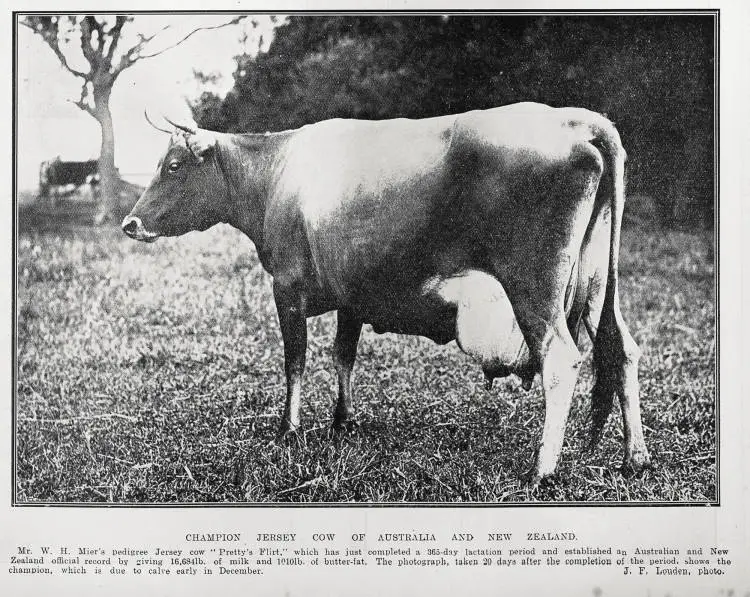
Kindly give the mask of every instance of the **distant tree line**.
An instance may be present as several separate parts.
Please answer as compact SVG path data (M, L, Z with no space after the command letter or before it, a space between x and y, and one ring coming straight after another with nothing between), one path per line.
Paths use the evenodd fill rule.
M193 105L194 117L201 126L219 131L252 132L287 129L333 117L376 119L399 117L425 117L525 101L539 101L555 106L582 106L604 113L617 124L629 155L629 192L652 196L663 223L707 227L713 222L714 190L714 21L711 15L545 16L491 16L293 16L276 29L274 39L265 53L237 55L233 89L223 99L207 91Z

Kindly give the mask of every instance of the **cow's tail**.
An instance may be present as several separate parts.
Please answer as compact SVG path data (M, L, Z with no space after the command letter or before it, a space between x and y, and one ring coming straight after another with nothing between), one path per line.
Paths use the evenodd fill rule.
M610 235L608 271L604 301L594 340L593 359L595 382L592 394L591 427L590 449L597 444L613 407L617 377L619 373L617 350L621 343L617 341L619 332L618 326L622 319L620 312L618 281L618 268L621 226L623 217L625 197L625 166L626 154L617 131L611 123L603 119L592 142L602 154L605 166L598 190L598 201L607 202L609 206L611 231Z

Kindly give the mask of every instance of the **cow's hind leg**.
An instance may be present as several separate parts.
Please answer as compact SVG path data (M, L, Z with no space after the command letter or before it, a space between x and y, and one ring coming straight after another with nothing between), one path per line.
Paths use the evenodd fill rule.
M301 396L302 379L305 367L307 340L307 331L304 296L291 285L283 284L275 281L273 289L284 346L286 385L286 399L284 412L278 434L281 438L291 431L296 431L299 426L300 420L299 412Z
M604 310L592 340L594 341L594 365L596 380L592 394L592 426L591 447L597 443L612 407L615 393L619 398L623 418L624 438L624 470L637 472L650 464L650 458L645 442L641 420L638 375L638 362L640 355L640 350L630 334L619 312L619 308ZM587 327L591 333L593 326L587 320Z
M560 322L552 329L548 340L542 348L540 356L542 379L545 401L545 418L541 441L537 455L534 484L554 473L561 450L568 416L573 394L579 371L581 359L578 349L564 322Z
M353 419L351 380L351 374L356 358L357 347L363 323L355 317L350 311L341 308L337 313L337 331L334 343L334 358L338 381L338 399L335 409L333 426L334 430L341 430L346 428Z

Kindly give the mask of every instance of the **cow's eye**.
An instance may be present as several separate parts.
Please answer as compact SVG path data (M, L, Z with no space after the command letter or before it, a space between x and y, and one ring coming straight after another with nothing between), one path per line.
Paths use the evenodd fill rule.
M178 161L173 161L169 163L168 167L168 171L171 173L178 171L182 164Z

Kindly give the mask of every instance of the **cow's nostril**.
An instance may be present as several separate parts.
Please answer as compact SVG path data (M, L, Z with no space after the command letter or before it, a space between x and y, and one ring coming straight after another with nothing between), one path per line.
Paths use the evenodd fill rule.
M127 234L131 236L136 233L139 227L139 220L133 216L126 218L123 222L122 226L122 230Z

